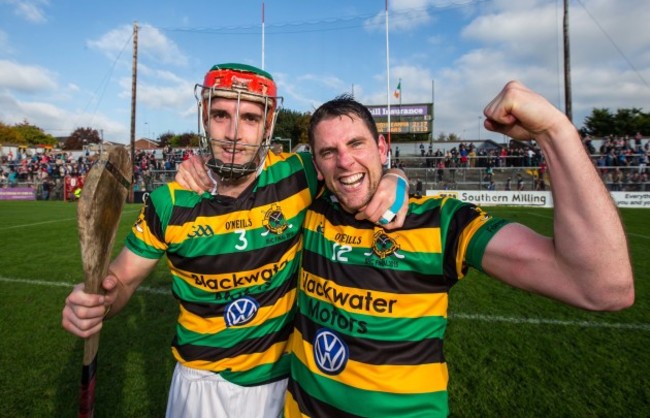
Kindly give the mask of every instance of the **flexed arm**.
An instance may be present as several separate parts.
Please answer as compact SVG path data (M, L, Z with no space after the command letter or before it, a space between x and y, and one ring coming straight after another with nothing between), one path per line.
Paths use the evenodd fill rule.
M626 238L618 211L583 147L576 129L566 116L541 96L515 81L508 83L499 94L485 109L485 128L521 140L535 140L542 150L548 165L548 171L552 181L552 192L554 204L554 237L544 237L519 224L511 224L499 231L487 246L483 261L485 271L509 284L590 310L617 310L630 306L634 300L633 276Z

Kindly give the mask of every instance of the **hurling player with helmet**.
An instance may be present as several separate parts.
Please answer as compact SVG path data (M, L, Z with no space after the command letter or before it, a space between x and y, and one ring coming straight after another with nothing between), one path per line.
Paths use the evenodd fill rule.
M154 190L136 220L121 252L111 263L108 274L102 283L105 295L86 294L81 283L67 296L62 315L62 326L74 335L85 338L100 331L104 318L118 313L163 256L167 256L172 293L179 303L179 313L171 350L177 362L172 379L167 408L167 417L276 417L281 413L289 370L287 342L293 326L298 268L302 252L302 226L307 207L312 203L320 187L310 153L269 153L274 124L282 101L273 78L268 72L243 64L214 65L206 74L203 83L195 87L201 124L204 159L193 159L191 163L208 167L202 180L209 191L196 193L173 181ZM359 218L400 226L406 209L394 205L405 201L406 193L400 186L399 172L383 176L377 197L358 213Z

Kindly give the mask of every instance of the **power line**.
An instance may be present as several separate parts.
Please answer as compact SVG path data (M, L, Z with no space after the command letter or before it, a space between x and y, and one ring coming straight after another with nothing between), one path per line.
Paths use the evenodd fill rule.
M632 63L618 46L616 43L603 27L602 27L598 21L590 12L582 2L581 0L576 0L580 4L587 14L601 31L614 47L640 79L646 86L650 88L650 86L648 83Z
M111 66L95 91L96 95L98 91L100 91L98 95L95 107L92 114L93 118L91 121L91 126L94 121L94 118L97 112L97 110L105 94L106 90L114 72L116 65L132 38L134 34L130 33L132 34L128 37L123 46L114 60ZM84 114L91 104L94 98L91 98L83 110Z
M314 20L271 23L265 22L265 32L275 34L287 34L317 32L323 32L350 29L362 27L381 27L384 23L383 19L373 20L378 17L379 12L343 17L326 18ZM260 24L192 28L188 27L158 27L161 31L176 32L203 33L230 35L261 35L262 25ZM402 23L410 21L414 13L426 12L432 9L451 9L465 7L477 3L487 2L492 0L450 0L444 3L429 4L423 7L397 10L391 11L391 19L393 23Z

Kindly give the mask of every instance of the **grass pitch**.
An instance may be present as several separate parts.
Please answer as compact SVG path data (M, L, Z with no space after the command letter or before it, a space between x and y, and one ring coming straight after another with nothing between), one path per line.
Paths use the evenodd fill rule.
M622 213L629 239L635 273L636 301L632 308L617 313L596 313L584 311L514 289L473 271L451 291L450 320L445 346L450 372L450 406L453 417L644 417L650 415L650 288L649 280L650 212L640 209L623 209ZM83 341L65 332L60 325L62 305L73 285L82 280L76 220L76 204L61 202L0 202L0 417L70 417L76 415L83 348ZM163 417L174 362L169 349L178 308L171 294L165 262L161 263L134 296L125 310L105 324L100 341L95 417ZM544 234L552 232L552 211L547 209L513 208L488 208L490 213L523 223ZM139 205L126 205L114 252L118 252L139 209Z

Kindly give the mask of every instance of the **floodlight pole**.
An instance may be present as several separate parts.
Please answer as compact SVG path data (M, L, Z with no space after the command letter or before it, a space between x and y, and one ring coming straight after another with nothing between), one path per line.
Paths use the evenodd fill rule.
M386 40L386 63L387 83L386 87L387 95L387 129L388 151L387 168L391 168L392 151L391 150L391 115L390 82L390 65L389 42L389 27L388 4L388 0L385 0L385 18Z
M136 103L137 81L137 59L138 37L138 27L137 22L134 22L133 31L133 49L132 72L132 83L131 106L131 116L130 139L130 153L133 175L135 175L135 145L136 123ZM129 202L134 204L134 186L131 178L131 185L129 191Z

